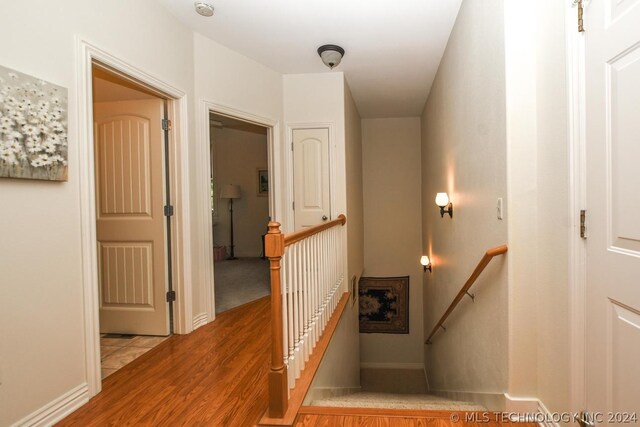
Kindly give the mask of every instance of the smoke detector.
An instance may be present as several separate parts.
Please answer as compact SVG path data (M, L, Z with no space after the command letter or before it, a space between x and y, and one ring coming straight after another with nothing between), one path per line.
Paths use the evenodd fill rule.
M214 13L214 8L212 5L205 2L204 2L199 1L194 4L196 12L202 16L207 17L211 17Z

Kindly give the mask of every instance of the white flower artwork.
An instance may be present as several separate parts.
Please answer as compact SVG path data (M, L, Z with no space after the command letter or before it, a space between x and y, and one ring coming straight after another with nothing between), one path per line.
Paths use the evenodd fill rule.
M67 181L68 142L67 137L67 90L63 88L25 74L0 66L0 177L44 180Z

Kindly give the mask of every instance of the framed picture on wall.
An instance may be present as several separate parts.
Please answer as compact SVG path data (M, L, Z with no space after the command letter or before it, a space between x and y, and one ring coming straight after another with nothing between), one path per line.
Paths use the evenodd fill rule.
M257 195L267 197L269 193L269 183L268 170L265 168L258 168L257 171Z
M12 178L57 181L67 181L68 142L67 137L67 89L40 79L0 65L0 178Z

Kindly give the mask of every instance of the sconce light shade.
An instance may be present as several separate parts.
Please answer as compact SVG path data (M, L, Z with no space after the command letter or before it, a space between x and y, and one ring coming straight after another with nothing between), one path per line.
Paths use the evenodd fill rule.
M437 193L436 197L435 202L439 207L445 207L449 204L449 200L448 195L447 193L440 192L442 193Z
M323 45L318 48L318 53L322 60L325 65L332 69L340 64L341 60L345 53L344 49L342 47L335 45Z
M453 206L449 199L448 194L444 192L441 192L436 194L435 202L440 208L441 217L444 217L445 212L446 214L447 212L452 219L453 213Z
M432 267L431 262L428 256L424 255L423 255L420 260L420 262L423 267L425 272L427 271L427 270L431 272L432 271Z
M220 197L223 199L240 199L241 197L241 191L239 186L238 185L230 184L225 184L222 188L220 193Z

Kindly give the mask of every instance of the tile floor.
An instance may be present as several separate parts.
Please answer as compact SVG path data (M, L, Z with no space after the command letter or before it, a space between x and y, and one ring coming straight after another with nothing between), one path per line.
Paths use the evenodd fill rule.
M123 335L101 334L101 357L102 379L107 377L129 363L167 339L169 337L149 336Z

